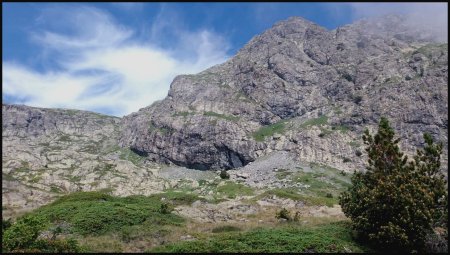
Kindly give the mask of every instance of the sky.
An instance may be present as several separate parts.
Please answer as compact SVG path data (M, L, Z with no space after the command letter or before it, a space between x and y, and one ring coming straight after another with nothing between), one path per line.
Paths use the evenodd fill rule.
M228 60L253 37L272 27L274 23L297 15L331 30L360 19L392 13L416 15L414 20L426 20L440 29L444 24L446 32L448 21L448 3L236 3L81 3L2 3L2 102L39 107L87 110L120 117L137 111L165 97L175 76L182 74L194 74Z

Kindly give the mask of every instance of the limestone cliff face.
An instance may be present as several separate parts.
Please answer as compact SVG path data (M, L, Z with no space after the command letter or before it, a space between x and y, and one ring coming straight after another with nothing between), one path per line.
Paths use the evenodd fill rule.
M366 161L361 135L365 127L374 132L381 116L387 116L402 141L401 147L410 153L423 144L422 133L427 131L436 139L444 142L443 166L447 171L448 130L448 45L433 41L430 33L406 26L402 17L390 16L375 20L362 21L330 31L301 18L292 18L278 23L262 34L255 37L232 58L223 64L212 67L196 75L181 75L173 79L167 98L121 119L85 111L41 108L2 104L2 199L3 213L13 215L32 209L53 200L58 196L69 192L108 189L115 195L150 194L178 185L176 180L167 180L173 173L172 169L178 169L177 175L184 182L190 173L214 174L202 171L189 171L185 168L169 167L168 173L160 163L171 163L181 166L204 170L240 168L236 172L250 171L248 180L257 182L274 177L273 169L288 160L277 155L295 155L297 160L323 164L346 171L362 170ZM245 165L270 153L269 163Z
M242 166L274 150L294 151L301 160L324 163L342 169L350 170L363 167L364 156L358 156L363 149L361 138L362 131L366 128L374 130L381 116L388 117L396 131L402 138L402 148L413 153L416 146L423 144L422 132L430 132L435 139L443 141L447 151L448 123L448 45L433 42L431 36L405 25L403 18L398 16L388 16L377 20L365 20L330 31L301 18L292 18L278 23L262 34L255 37L232 58L223 64L212 67L196 75L181 75L175 78L165 99L123 118L120 144L154 160L200 169L229 169Z
M3 215L16 215L42 205L53 200L59 195L76 191L86 191L108 189L116 195L151 194L164 189L164 182L154 176L150 165L144 166L144 159L138 156L128 149L120 148L117 143L120 131L120 122L119 118L83 111L73 110L37 108L19 105L4 105L2 107L2 197Z

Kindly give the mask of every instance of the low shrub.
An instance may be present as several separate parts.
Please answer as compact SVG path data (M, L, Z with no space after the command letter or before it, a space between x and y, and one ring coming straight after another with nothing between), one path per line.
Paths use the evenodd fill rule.
M173 210L174 209L173 206L168 203L162 203L160 206L159 212L162 214L170 214Z
M212 229L212 233L218 233L227 232L240 231L242 230L238 227L229 225L224 225L226 226L222 226L216 227Z
M221 170L220 175L219 175L221 179L229 179L230 177L229 173L225 170Z
M284 219L291 222L292 218L289 211L285 208L282 208L281 210L277 212L275 217L278 219Z

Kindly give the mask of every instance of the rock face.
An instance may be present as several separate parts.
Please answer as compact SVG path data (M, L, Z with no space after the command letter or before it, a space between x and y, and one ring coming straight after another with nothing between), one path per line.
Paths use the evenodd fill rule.
M402 138L402 149L414 153L416 147L423 144L422 132L430 132L436 140L444 141L445 147L443 163L447 163L448 111L448 45L434 42L431 36L407 26L402 16L388 16L375 20L365 20L330 31L301 18L292 18L278 23L262 34L255 37L231 59L224 63L210 68L196 75L180 75L175 78L165 99L123 118L120 145L158 162L169 163L196 169L230 169L243 166L273 151L289 151L295 153L300 160L322 163L344 170L362 169L364 160L361 135L364 128L375 129L381 116L388 117L397 134Z
M283 187L285 183L272 181L277 174L275 168L295 170L297 165L292 161L311 162L347 171L364 168L365 156L361 135L365 128L375 130L381 116L388 117L397 134L402 138L402 149L414 154L416 147L423 145L422 133L427 132L444 143L443 165L446 171L448 143L448 45L432 41L432 36L406 25L402 17L389 16L376 20L362 21L330 31L301 18L292 18L278 23L262 34L255 37L230 60L195 75L182 75L175 78L166 98L121 119L85 111L56 109L46 109L13 105L2 105L2 202L6 212L17 212L39 206L62 194L79 190L87 191L91 190L110 189L114 195L149 194L179 185L173 178L174 172L180 180L189 176L186 167L202 170L231 169L231 179L242 181L253 187ZM206 178L207 172L192 171L192 184L198 185L197 180ZM159 163L177 164L166 169ZM249 164L259 158L267 161Z
M153 174L155 166L144 164L143 159L128 149L120 148L117 144L120 131L120 119L95 113L74 110L46 109L15 105L2 105L2 203L4 216L16 215L42 205L53 200L58 196L69 192L107 189L116 195L147 194L159 192L164 188L165 182Z

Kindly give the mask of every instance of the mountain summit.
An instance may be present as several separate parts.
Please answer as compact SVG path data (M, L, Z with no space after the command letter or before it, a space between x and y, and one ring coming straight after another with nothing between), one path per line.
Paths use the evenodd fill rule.
M137 194L147 195L178 186L189 180L191 175L199 179L209 179L214 172L189 170L182 167L204 170L230 169L231 179L245 179L249 185L268 187L285 187L276 176L275 169L297 170L298 162L336 168L340 171L363 170L366 161L361 136L365 128L375 130L381 116L388 117L396 132L401 136L402 150L412 153L423 144L422 133L429 132L435 140L444 141L443 167L447 165L448 135L448 46L435 41L425 33L415 36L417 29L405 24L405 20L396 16L390 16L384 19L364 20L331 31L301 18L293 18L277 23L270 29L255 37L232 58L195 75L180 75L173 80L166 98L121 119L85 111L41 108L2 104L2 202L5 214L15 215L47 203L63 193L108 189L118 196ZM179 166L167 166L159 163L175 164Z
M330 31L302 18L294 17L275 24L272 28L253 38L231 59L195 75L180 75L173 80L167 98L123 118L120 145L131 149L158 162L171 163L197 169L228 169L240 167L272 151L291 151L296 153L300 160L322 163L343 169L354 169L362 166L363 160L358 156L363 149L360 137L364 129L374 127L382 115L388 117L405 142L401 146L412 152L414 147L422 143L422 132L429 132L438 140L444 141L447 151L448 119L448 45L436 43L425 31L413 29L402 16L393 15L376 19L364 20Z

